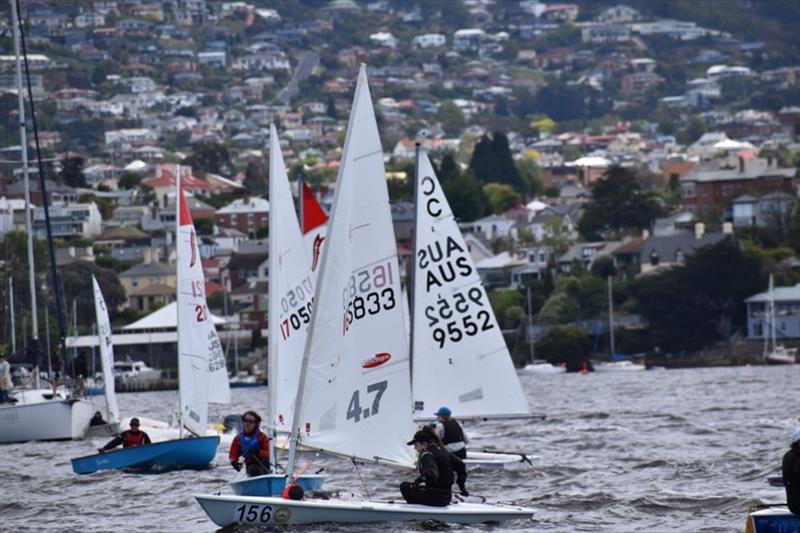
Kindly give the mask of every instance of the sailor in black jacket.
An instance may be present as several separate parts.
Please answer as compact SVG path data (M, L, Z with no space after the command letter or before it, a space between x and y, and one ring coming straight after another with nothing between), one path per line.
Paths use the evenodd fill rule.
M787 504L790 511L796 515L800 516L800 426L794 431L792 444L789 451L784 455L782 463L782 476L786 492Z
M407 502L435 506L445 506L449 504L451 499L451 490L455 475L455 480L462 495L469 496L465 485L467 474L463 461L438 445L436 436L432 431L421 430L416 432L413 438L406 444L414 445L419 455L418 460L419 475L413 483L407 482L401 483L400 488L401 493Z

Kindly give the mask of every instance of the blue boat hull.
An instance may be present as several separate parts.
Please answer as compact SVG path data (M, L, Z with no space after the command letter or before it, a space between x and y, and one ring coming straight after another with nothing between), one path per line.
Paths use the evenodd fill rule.
M166 470L180 468L205 468L209 466L215 455L220 440L218 436L178 439L141 446L109 451L105 453L82 457L71 460L73 471L77 474L88 474L101 470L127 468L154 470Z
M243 479L239 481L231 482L231 487L235 495L248 496L280 496L286 484L287 477L285 475L271 474ZM303 489L307 493L313 492L321 489L326 479L326 475L305 475L299 477L296 481Z
M795 533L800 532L800 516L792 514L785 505L773 505L750 513L748 518L751 522L751 527L750 531L754 533Z

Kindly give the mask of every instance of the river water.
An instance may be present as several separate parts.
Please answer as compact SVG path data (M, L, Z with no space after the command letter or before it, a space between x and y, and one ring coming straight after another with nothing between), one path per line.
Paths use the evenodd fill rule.
M783 491L766 486L765 477L779 467L793 428L800 423L800 364L789 367L739 367L632 372L527 376L521 378L532 409L549 415L545 422L498 421L464 424L474 446L526 451L538 456L533 466L516 466L503 470L472 470L468 483L471 493L535 508L534 521L474 526L451 526L449 531L649 531L723 532L742 531L749 502L785 502ZM0 531L157 531L216 531L191 493L230 492L225 485L237 475L228 465L226 445L219 448L214 468L202 471L178 471L149 476L110 471L84 476L72 474L69 458L92 453L102 440L4 445L0 450ZM347 461L312 456L312 470L324 466L330 477L326 488L384 498L398 497L397 484L408 475L367 465L357 473ZM127 393L118 396L123 416L137 415L165 420L175 401L175 392ZM212 409L212 419L250 408L263 410L267 388L233 389L233 406ZM302 532L342 531L375 532L376 524L353 526L328 525L296 528ZM426 524L380 525L382 531L426 531ZM225 531L256 531L243 526Z

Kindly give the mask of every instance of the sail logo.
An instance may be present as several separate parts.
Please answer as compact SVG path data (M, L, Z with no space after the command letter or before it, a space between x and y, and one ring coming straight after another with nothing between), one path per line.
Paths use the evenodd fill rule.
M383 353L378 353L374 356L368 359L364 360L361 364L362 368L367 369L371 369L380 366L385 363L391 359L391 355L386 352L381 352Z
M312 252L313 258L311 267L312 271L316 271L318 264L319 259L321 250L321 246L325 238L318 234L315 238L313 243Z

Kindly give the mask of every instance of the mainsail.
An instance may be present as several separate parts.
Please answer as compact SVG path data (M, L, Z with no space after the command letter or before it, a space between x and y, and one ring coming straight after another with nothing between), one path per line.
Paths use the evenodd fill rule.
M416 212L413 296L412 376L415 417L430 418L437 407L448 406L458 417L487 416L525 416L531 414L513 366L511 358L476 268L428 157L420 150L416 175Z
M314 310L302 366L297 411L293 425L303 445L340 455L409 467L413 466L413 451L404 443L414 431L411 409L410 378L407 340L401 302L400 277L380 140L364 67L360 70L343 153L334 202L323 252Z
M111 337L112 331L106 304L100 287L94 275L92 275L99 347L107 409L108 422L113 424L121 421L115 392L114 369L114 358L112 341Z
M312 271L310 258L306 250L297 217L276 128L272 124L270 132L269 226L271 230L269 242L269 383L271 427L279 431L289 432L291 428L303 354L312 313L312 304L318 271Z
M209 314L205 294L205 283L197 238L187 203L180 184L180 166L177 170L178 234L176 240L177 272L178 357L181 418L183 426L198 435L206 435L208 402L230 403L230 392L225 357L215 328Z

